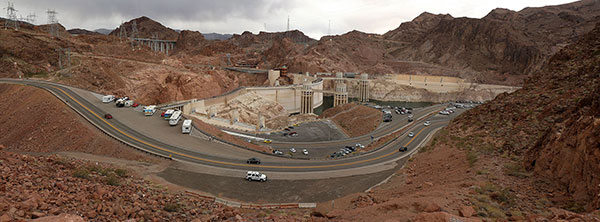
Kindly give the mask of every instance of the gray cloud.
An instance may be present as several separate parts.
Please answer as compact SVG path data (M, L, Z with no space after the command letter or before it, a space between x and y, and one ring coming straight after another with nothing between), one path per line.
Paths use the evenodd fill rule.
M240 33L247 30L255 33L264 29L265 23L268 31L285 31L287 16L290 16L290 28L300 30L317 39L328 33L328 21L331 20L331 34L341 34L354 29L372 33L382 33L395 28L402 22L407 21L425 11L433 13L449 13L455 16L481 17L497 7L519 10L527 6L540 6L565 3L573 0L546 0L542 2L538 0L481 0L476 2L469 0L423 0L419 1L401 0L283 0L124 0L54 0L50 1L30 0L12 0L19 15L26 16L30 13L35 13L37 17L36 25L47 23L46 9L55 9L58 13L59 22L68 28L83 28L91 30L99 28L115 28L122 22L142 16L147 16L171 28L197 30L203 32ZM5 7L7 0L0 0L0 6Z

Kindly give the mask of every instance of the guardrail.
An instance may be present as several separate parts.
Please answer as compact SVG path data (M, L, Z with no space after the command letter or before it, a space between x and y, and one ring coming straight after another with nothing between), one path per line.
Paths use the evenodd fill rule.
M229 200L212 196L204 195L188 191L184 192L189 196L210 201L215 203L219 203L227 206L245 209L284 209L305 208L316 208L317 203L271 203L265 204L245 203Z
M54 92L46 88L33 85L32 86L43 89L49 92L64 103L81 116L97 128L102 132L111 137L122 143L140 151L162 158L173 160L172 156L168 156L151 151L131 143L117 137L105 129L101 127L86 116L74 107L64 99L59 96ZM34 80L30 82L35 82L62 87L61 85L53 83L49 83L44 81Z

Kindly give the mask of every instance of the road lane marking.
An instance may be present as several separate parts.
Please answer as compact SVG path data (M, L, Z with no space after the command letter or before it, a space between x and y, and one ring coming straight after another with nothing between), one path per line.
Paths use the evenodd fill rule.
M277 169L305 169L326 168L344 166L353 165L373 161L384 158L397 153L393 151L387 154L380 156L368 159L345 163L325 165L309 166L276 166L254 165L234 163L215 160L208 159L177 152L172 150L156 146L147 142L143 141L124 132L118 128L114 126L105 119L101 117L86 106L79 102L79 101L63 90L55 86L49 85L52 87L60 91L89 112L115 130L129 138L146 145L165 152L171 154L173 154L192 159L213 163L233 166L248 167L266 168ZM407 146L426 128L422 128L405 146Z

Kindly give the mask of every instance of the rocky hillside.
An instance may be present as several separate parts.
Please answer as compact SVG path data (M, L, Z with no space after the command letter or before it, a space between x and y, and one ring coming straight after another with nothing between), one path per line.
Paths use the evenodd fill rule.
M544 68L527 79L523 88L511 94L503 94L494 100L467 111L451 122L447 128L441 130L386 182L366 192L354 194L319 205L314 214L316 221L383 221L393 218L400 221L600 221L600 175L600 103L600 23L593 31L583 36L577 43L568 46L552 57Z
M566 47L551 58L544 69L527 80L523 88L514 93L501 95L491 102L469 111L453 121L449 129L461 138L476 137L480 138L499 152L511 153L523 158L523 166L534 172L536 176L549 179L565 192L570 195L575 202L591 209L600 208L600 176L596 172L600 172L600 24L595 29L581 38L577 43Z
M331 108L324 111L320 118L329 118L343 130L346 135L353 137L361 136L371 132L377 128L382 122L383 115L381 111L373 108L353 103L349 103L340 106Z
M300 220L300 216L282 216L272 215L270 211L264 211L256 210L243 212L239 209L229 207L203 199L197 199L185 193L172 193L161 187L139 178L127 170L108 165L63 158L55 156L46 156L38 157L13 153L0 150L0 221L27 221L33 219L40 221L147 221L153 220L164 221L245 221L255 217L264 220L290 221Z
M134 37L141 38L154 38L164 40L177 40L178 33L174 30L164 26L161 24L145 16L143 16L138 18L131 20L125 23L121 26L112 31L109 35L119 36L123 27L127 36L131 37L134 24L137 29L137 35Z

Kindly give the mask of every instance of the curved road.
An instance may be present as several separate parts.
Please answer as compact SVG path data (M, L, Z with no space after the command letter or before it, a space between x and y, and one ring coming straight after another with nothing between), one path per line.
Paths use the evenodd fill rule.
M39 81L11 79L0 79L0 83L8 83L35 86L49 91L68 104L77 112L101 129L116 138L146 151L170 157L174 159L213 167L240 170L264 170L280 172L309 172L348 169L356 168L393 161L405 156L406 152L398 152L398 147L407 146L410 152L424 140L426 136L436 129L445 126L451 118L437 115L417 120L406 126L407 130L414 131L415 136L411 138L403 135L393 142L375 151L365 154L352 157L332 160L291 160L287 158L273 158L263 161L261 165L248 164L238 159L218 156L183 148L169 144L147 136L129 127L116 119L103 119L104 111L69 88L59 84ZM351 138L338 141L315 142L309 143L295 143L307 146L322 145L332 145L362 141L369 136ZM374 133L376 137L383 136L403 126L397 124L383 127ZM431 126L425 127L422 123L426 118L432 122ZM415 118L419 118L428 113L424 109L423 113L415 114ZM433 112L441 107L433 107Z

